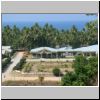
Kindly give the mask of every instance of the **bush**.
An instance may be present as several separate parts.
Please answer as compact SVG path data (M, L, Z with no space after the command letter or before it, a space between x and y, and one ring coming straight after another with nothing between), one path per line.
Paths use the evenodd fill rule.
M65 64L64 67L67 68L68 68L68 64Z
M10 54L10 56L13 56L15 52L14 49Z
M53 69L53 74L56 76L61 76L61 72L60 69L56 68Z
M98 78L97 73L98 75L98 61L97 57L92 57L88 59L85 59L87 58L81 55L79 56L77 56L74 62L73 66L75 70L75 72L67 73L62 77L61 81L61 85L63 85L67 86L65 85L70 86L68 85L72 86L76 86L74 85L79 86L83 86L94 85L95 81L93 78L95 77ZM91 83L92 80L92 85Z
M7 65L11 62L11 58L9 56L6 60L5 58L5 61L2 61L2 72L4 72L7 68L8 66Z
M43 84L44 78L43 76L39 76L38 78L40 82L41 86Z
M4 58L8 58L10 56L7 54L2 54L2 60Z
M22 70L23 66L23 65L26 61L25 57L24 59L23 57L18 64L14 67L14 70Z
M76 56L73 66L75 68L75 72L78 74L83 73L85 73L85 67L88 63L88 60L86 59L87 58L82 55L78 55L80 56Z
M30 64L26 64L22 67L24 67L24 72L30 72L31 70L32 65Z
M70 86L74 84L71 82L73 82L77 79L76 74L72 72L70 72L66 73L62 78L61 81L61 85L66 86Z

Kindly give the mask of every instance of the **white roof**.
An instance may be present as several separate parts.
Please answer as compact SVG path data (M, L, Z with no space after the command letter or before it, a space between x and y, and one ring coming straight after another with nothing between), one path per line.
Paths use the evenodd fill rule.
M58 49L56 50L60 52L64 51L65 52L66 51L66 47L63 47Z
M46 50L50 52L57 52L57 50L53 48L47 47L41 47L33 49L29 52L35 53L38 52L39 52L43 50Z
M2 46L2 49L10 49L12 47L10 46Z
M9 53L13 51L10 49L6 50L2 50L2 54L5 54L6 52L10 52Z
M12 52L11 46L2 46L2 54L5 54L5 52Z
M35 53L39 52L43 50L46 50L50 52L78 52L76 51L85 52L96 52L97 54L98 50L98 45L91 45L93 46L82 47L74 49L66 47L59 48L57 49L49 47L41 47L33 49L29 52L34 53Z
M87 52L98 52L98 45L94 45L90 46L84 47L73 49L73 51L74 51Z
M71 51L72 49L73 48L64 47L57 49L58 52L62 52Z
M41 47L33 49L29 52L34 53L39 52L43 50L46 50L50 52L67 52L65 51L70 50L70 48L64 47L56 49L57 48L45 47Z
M2 50L2 54L5 54L5 50Z

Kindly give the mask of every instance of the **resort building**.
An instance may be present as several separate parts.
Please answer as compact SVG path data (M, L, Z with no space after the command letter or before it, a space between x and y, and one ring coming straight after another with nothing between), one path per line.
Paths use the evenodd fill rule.
M33 55L33 58L65 58L67 56L75 56L81 54L83 54L85 56L91 56L99 54L98 53L98 45L94 45L90 46L84 47L72 49L72 47L68 48L70 47L57 48L59 49L47 47L41 47L33 49L30 51Z
M12 51L11 46L2 46L2 53L3 55L7 53L11 53Z
M77 54L81 54L80 53L84 55L85 56L93 56L98 54L98 45L94 45L90 46L84 47L73 49L73 52L76 52Z
M38 48L32 49L31 52L32 53L34 58L57 58L58 56L58 54L57 49L52 48L48 47L40 47Z

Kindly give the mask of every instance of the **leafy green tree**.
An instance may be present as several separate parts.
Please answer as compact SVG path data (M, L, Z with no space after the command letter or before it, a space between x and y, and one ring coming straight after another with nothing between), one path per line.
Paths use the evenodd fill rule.
M66 73L62 78L61 81L61 85L68 86L87 86L85 85L89 86L87 85L93 85L98 78L98 58L94 56L95 57L91 57L88 59L85 57L81 55L79 56L77 56L74 62L73 67L75 71L75 72Z
M82 56L84 55L78 55L80 56L76 56L73 66L75 68L75 72L78 74L83 73L85 73L85 67L83 66L86 66L88 62L86 58L87 57Z
M74 84L72 83L76 84L74 82L77 78L76 74L72 72L70 72L66 73L62 78L61 81L61 85L66 86L70 86Z

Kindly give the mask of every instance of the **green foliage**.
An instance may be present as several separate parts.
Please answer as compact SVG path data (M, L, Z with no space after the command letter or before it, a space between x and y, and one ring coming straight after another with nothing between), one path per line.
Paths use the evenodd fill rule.
M11 58L9 57L4 60L6 61L2 61L2 72L4 72L7 68L8 66L7 65L11 62Z
M87 65L88 61L87 61L86 57L82 56L84 55L78 55L80 56L76 56L73 66L75 68L75 72L78 74L81 73L85 73L85 67L83 66Z
M23 65L26 61L25 57L24 59L23 57L18 64L14 67L14 70L22 70L24 66Z
M10 56L6 54L2 54L2 60L4 58L8 58Z
M32 67L32 64L28 63L26 65L26 63L22 66L24 67L23 70L25 72L30 72Z
M97 21L95 21L87 23L83 29L84 30L80 30L80 31L73 25L71 29L67 30L59 30L55 28L51 25L48 24L48 23L43 26L45 27L40 27L37 22L34 26L30 27L32 28L25 27L21 29L20 29L14 25L12 29L9 25L8 25L4 27L3 26L2 35L2 44L5 45L11 45L13 49L20 49L22 48L27 49L31 50L30 49L42 46L56 47L57 46L61 47L63 46L70 45L74 48L78 47L83 46L94 44L96 44L98 41L98 32L97 25L98 25Z
M69 72L67 73L63 76L61 81L61 85L66 86L74 85L71 83L74 82L77 78L76 79L76 74L72 72Z
M66 73L62 78L61 81L61 85L68 86L87 86L85 85L89 86L87 85L93 85L94 83L93 78L96 76L97 79L98 69L98 58L96 57L95 56L88 59L85 59L87 58L81 55L79 56L77 56L74 62L73 66L75 70L75 72ZM92 84L91 82L92 80Z
M61 74L61 72L59 68L54 68L53 70L53 74L56 76L60 76Z
M88 74L91 78L98 73L98 57L91 57L93 58L89 58L88 63L88 65L86 67L88 71L87 72L87 76Z

